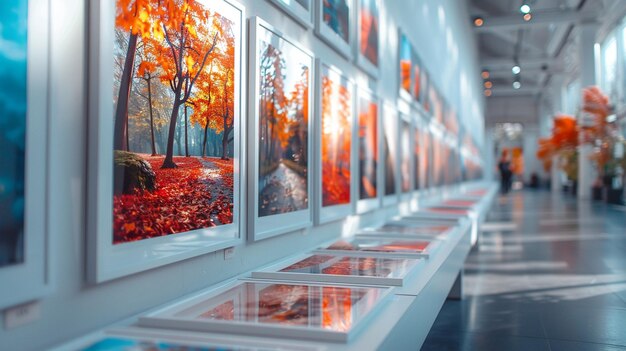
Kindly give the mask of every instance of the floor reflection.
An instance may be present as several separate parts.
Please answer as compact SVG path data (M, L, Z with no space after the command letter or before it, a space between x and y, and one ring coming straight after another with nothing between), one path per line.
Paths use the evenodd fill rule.
M465 299L461 301L446 301L422 349L429 350L626 350L626 223L623 212L605 205L580 203L575 198L543 192L524 191L511 193L500 197L487 217L488 222L496 222L503 226L494 225L482 234L480 249L470 255L466 264Z

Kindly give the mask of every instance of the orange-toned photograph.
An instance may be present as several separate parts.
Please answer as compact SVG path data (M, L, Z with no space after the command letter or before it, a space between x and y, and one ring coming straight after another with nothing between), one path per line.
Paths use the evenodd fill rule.
M378 66L379 34L379 12L377 0L360 0L360 52L373 66Z
M369 199L377 197L377 169L379 160L378 149L378 106L377 102L365 97L360 97L358 107L358 123L359 167L359 199Z
M117 244L223 225L233 222L234 173L233 168L235 118L235 45L234 23L205 2L193 0L117 0L114 51L114 89L112 99L114 106L114 123L113 242Z
M401 192L409 192L411 189L411 151L412 153L410 136L411 134L411 125L407 120L402 119L400 125L400 165L401 187Z
M321 156L322 178L322 205L323 207L350 203L352 120L353 120L351 103L352 99L352 90L348 80L339 73L322 64L321 111Z
M412 78L412 48L410 43L407 37L403 34L400 35L399 50L399 57L400 79L400 86L401 90L411 94Z

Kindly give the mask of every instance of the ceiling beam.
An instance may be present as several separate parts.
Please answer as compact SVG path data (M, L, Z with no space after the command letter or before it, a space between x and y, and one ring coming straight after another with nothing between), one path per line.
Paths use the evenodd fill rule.
M534 86L530 86L524 85L519 89L514 89L511 87L494 87L492 90L492 96L533 96L540 93L540 88Z
M541 26L548 26L552 24L561 24L574 23L584 19L588 19L590 14L572 10L566 10L562 11L538 12L532 12L532 19L529 21L524 21L522 14L517 15L495 16L488 16L482 17L484 24L479 27L474 26L475 31L499 31L503 29L510 29L527 28Z
M546 66L553 66L558 63L556 59L548 57L520 57L517 59L517 63L519 63L523 71L525 67L527 68L540 68L545 65ZM498 67L511 69L511 68L516 62L512 57L502 58L486 57L481 59L481 64L484 68L492 70L496 70Z

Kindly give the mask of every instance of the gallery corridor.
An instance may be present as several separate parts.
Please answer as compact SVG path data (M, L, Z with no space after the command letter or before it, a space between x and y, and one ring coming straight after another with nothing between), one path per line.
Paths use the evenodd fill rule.
M565 195L542 192L524 191L502 196L496 201L481 239L480 249L470 255L465 266L465 300L446 302L421 350L492 350L575 351L626 350L626 208L579 202L574 198Z

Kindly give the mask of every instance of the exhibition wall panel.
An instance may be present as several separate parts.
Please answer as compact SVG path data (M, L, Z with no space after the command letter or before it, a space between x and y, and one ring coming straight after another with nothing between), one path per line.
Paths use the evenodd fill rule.
M50 0L49 98L47 151L48 155L46 232L54 243L55 251L48 263L48 268L52 273L54 291L40 302L40 319L16 329L0 329L0 344L10 350L39 350L78 336L209 286L238 274L319 245L360 227L380 221L398 212L397 206L375 209L362 216L353 215L345 219L296 230L255 242L239 240L234 247L234 253L226 255L224 251L215 251L122 277L87 278L86 262L93 259L87 252L87 237L95 235L88 225L87 216L93 205L88 192L93 182L87 170L93 153L88 151L91 139L88 133L93 127L88 99L94 77L88 74L94 68L90 58L89 28L94 20L87 16L100 1L64 0ZM356 64L354 59L368 50L345 54L326 44L312 27L295 20L274 2L257 0L240 0L239 4L245 9L244 27L245 37L250 38L250 18L258 17L280 33L285 33L305 50L355 83L355 91L370 90L380 103L397 101L399 89L398 46L398 27L408 37L419 57L422 69L429 72L429 80L436 83L439 91L457 112L460 122L475 140L482 140L482 96L476 50L465 4L452 0L420 1L378 1L378 75L370 74ZM245 225L241 225L236 238L249 238ZM241 212L242 224L251 218L248 213ZM358 21L354 20L349 27L354 36ZM243 100L250 95L245 85L241 93ZM352 1L355 8L370 2ZM253 117L242 111L243 120L248 121ZM246 165L252 165L250 155L246 155ZM352 190L352 202L356 201L357 191ZM252 54L243 58L245 68ZM126 267L126 272L138 272L133 267ZM245 43L243 51L249 52L249 43ZM110 280L99 285L94 281ZM241 203L240 208L245 209L248 203ZM317 204L307 206L312 211Z

